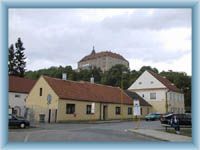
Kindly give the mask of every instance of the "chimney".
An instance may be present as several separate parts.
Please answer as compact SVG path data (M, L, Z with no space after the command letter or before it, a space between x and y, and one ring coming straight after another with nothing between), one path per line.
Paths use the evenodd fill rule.
M93 75L90 79L90 83L94 83L94 78Z
M67 80L67 74L66 73L62 73L62 80Z

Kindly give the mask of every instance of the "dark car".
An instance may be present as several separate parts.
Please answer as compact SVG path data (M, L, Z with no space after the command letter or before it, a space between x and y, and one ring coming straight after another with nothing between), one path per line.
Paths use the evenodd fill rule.
M170 114L163 115L160 120L161 124L170 125L171 125L171 120L174 115L176 115L176 116L179 120L179 125L186 126L191 126L192 124L191 118L191 114L187 113L188 114L178 114L168 113Z
M29 127L30 126L30 122L26 120L26 119L22 117L18 117L14 115L9 115L9 127L18 127L22 128Z
M149 113L149 114L145 116L145 120L147 121L151 120L151 121L155 120L159 120L161 116L161 114L159 113Z

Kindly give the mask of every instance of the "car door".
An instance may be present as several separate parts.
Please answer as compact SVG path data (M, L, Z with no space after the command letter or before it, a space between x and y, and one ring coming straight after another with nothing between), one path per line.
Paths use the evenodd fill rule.
M17 118L13 116L12 115L9 119L9 126L18 126L19 124L19 122Z

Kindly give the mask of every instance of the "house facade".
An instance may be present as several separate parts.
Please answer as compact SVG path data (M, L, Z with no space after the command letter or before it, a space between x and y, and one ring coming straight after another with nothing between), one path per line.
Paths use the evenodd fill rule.
M133 118L133 102L131 98L123 91L120 88L108 86L87 82L78 82L72 81L53 78L45 76L41 76L36 83L29 94L26 102L26 106L28 110L29 121L50 122L60 122L77 121L100 120L126 119L130 119ZM124 99L120 98L122 93L123 98Z
M28 94L35 83L37 81L24 78L13 76L9 76L9 92L8 96L9 100L9 109L12 111L8 112L14 114L18 116L23 116L24 118L26 108L25 106L25 102L28 95Z
M150 104L145 100L138 94L135 92L127 90L125 90L125 92L128 96L132 98L133 102L135 100L139 100L140 107L140 111L141 115L140 117L143 118L148 114L152 112L152 105Z
M85 69L94 68L92 67L100 68L103 72L107 71L113 66L117 64L122 64L129 68L129 63L124 57L119 54L114 53L109 51L104 51L96 53L94 49L93 49L90 55L88 55L82 58L78 63L78 70Z
M180 113L184 113L185 111L184 99L184 95L181 91L180 89L179 89L165 77L163 77L151 71L145 71L129 88L129 90L137 93L138 94L150 104L152 105L152 111L157 112L164 113L169 112Z

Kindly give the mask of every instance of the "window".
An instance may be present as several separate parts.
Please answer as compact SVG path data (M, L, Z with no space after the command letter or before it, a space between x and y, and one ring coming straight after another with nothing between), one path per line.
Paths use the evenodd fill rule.
M40 96L42 96L42 88L40 88Z
M86 105L86 114L91 114L91 112L92 106L90 105Z
M132 115L132 107L128 107L128 115Z
M143 82L139 82L140 86L142 83Z
M152 81L149 83L153 84L155 82Z
M75 112L75 104L66 104L66 114L74 114Z
M116 115L119 115L120 113L120 107L116 107Z
M15 98L20 98L21 96L19 94L15 94Z
M142 94L142 97L144 97L144 94Z
M156 99L156 93L150 93L150 99Z

